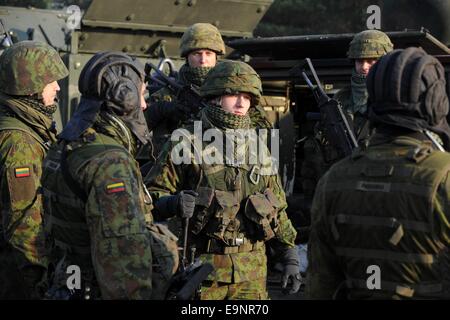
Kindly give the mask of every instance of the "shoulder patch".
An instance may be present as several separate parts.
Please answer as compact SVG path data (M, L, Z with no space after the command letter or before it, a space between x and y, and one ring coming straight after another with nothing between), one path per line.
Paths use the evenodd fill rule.
M16 179L17 178L29 177L30 175L30 168L28 167L19 167L14 169Z
M106 187L106 192L109 194L117 193L125 191L125 186L124 182L115 182L117 183L108 184Z

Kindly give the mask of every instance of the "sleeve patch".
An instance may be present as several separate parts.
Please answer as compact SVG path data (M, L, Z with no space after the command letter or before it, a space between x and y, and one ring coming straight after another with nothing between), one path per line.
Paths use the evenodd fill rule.
M19 167L14 169L15 173L15 177L18 178L29 177L30 175L30 168L28 167Z
M122 182L118 182L116 183L110 184L106 186L106 190L108 194L118 193L121 192L125 191L125 184Z

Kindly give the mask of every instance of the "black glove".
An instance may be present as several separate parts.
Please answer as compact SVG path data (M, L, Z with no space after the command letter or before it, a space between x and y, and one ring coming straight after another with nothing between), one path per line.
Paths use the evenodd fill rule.
M195 206L195 199L199 194L192 190L182 190L179 194L175 195L162 197L156 202L155 207L157 217L156 218L160 220L172 217L176 215L182 218L191 218L194 212Z
M298 292L300 288L302 283L302 279L299 268L300 262L298 254L296 247L286 250L282 258L282 262L284 267L284 271L283 271L281 284L282 286L282 292L285 294L294 294ZM290 290L288 287L288 283L292 283Z
M182 102L181 107L183 107L183 111L189 114L195 114L199 112L202 99L200 95L196 93L189 89L190 86L186 86L178 92L177 99L178 101ZM198 88L194 89L193 90L198 92Z

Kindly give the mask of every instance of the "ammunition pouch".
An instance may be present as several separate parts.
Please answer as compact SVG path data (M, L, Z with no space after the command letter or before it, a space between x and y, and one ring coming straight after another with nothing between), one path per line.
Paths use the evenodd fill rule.
M206 226L205 232L209 237L221 240L228 245L233 245L232 241L239 236L240 223L236 218L236 216L239 211L240 205L238 200L234 193L235 192L215 190L212 206L209 207L213 209L210 220Z
M281 204L271 189L267 188L263 193L259 193L249 196L245 205L245 215L250 221L247 229L252 239L262 240L266 241L274 237L278 226L277 214Z
M223 191L202 187L198 191L199 195L196 200L196 212L191 222L192 226L191 230L196 235L200 233L203 230L209 237L221 240L226 244L233 245L230 241L239 236L239 230L240 224L236 217L240 207L239 201L234 192L230 191Z
M195 235L199 234L209 220L211 212L211 207L214 197L214 189L209 188L205 187L200 187L197 191L199 195L196 199L196 208L195 213L190 220L191 226L191 230Z

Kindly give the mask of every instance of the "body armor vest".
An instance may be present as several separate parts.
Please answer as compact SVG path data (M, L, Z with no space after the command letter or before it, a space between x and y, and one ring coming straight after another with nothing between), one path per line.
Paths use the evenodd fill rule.
M55 291L58 287L66 287L66 267L70 265L79 265L82 271L82 281L85 292L83 298L100 298L91 261L90 236L85 217L85 204L88 197L74 179L71 172L76 172L92 159L110 151L119 150L127 151L115 140L103 134L96 134L94 139L87 147L84 142L60 143L51 148L44 162L44 170L42 179L45 215L45 226L46 232L49 236L49 244L52 248L53 255L52 261L57 262L53 286ZM56 296L51 298L65 298ZM78 150L81 146L85 147Z
M449 259L446 241L448 229L444 230L436 223L439 216L448 215L446 203L443 208L438 201L447 201L449 197L439 198L438 189L444 181L448 192L449 182L444 179L450 170L450 154L433 151L430 144L413 145L404 140L405 144L395 148L370 147L365 153L355 153L352 158L337 165L330 171L326 186L327 214L337 256L346 267L346 287L363 295L377 293L367 287L367 268L376 264L381 271L381 290L404 297L437 298L446 294L448 299L448 285Z

